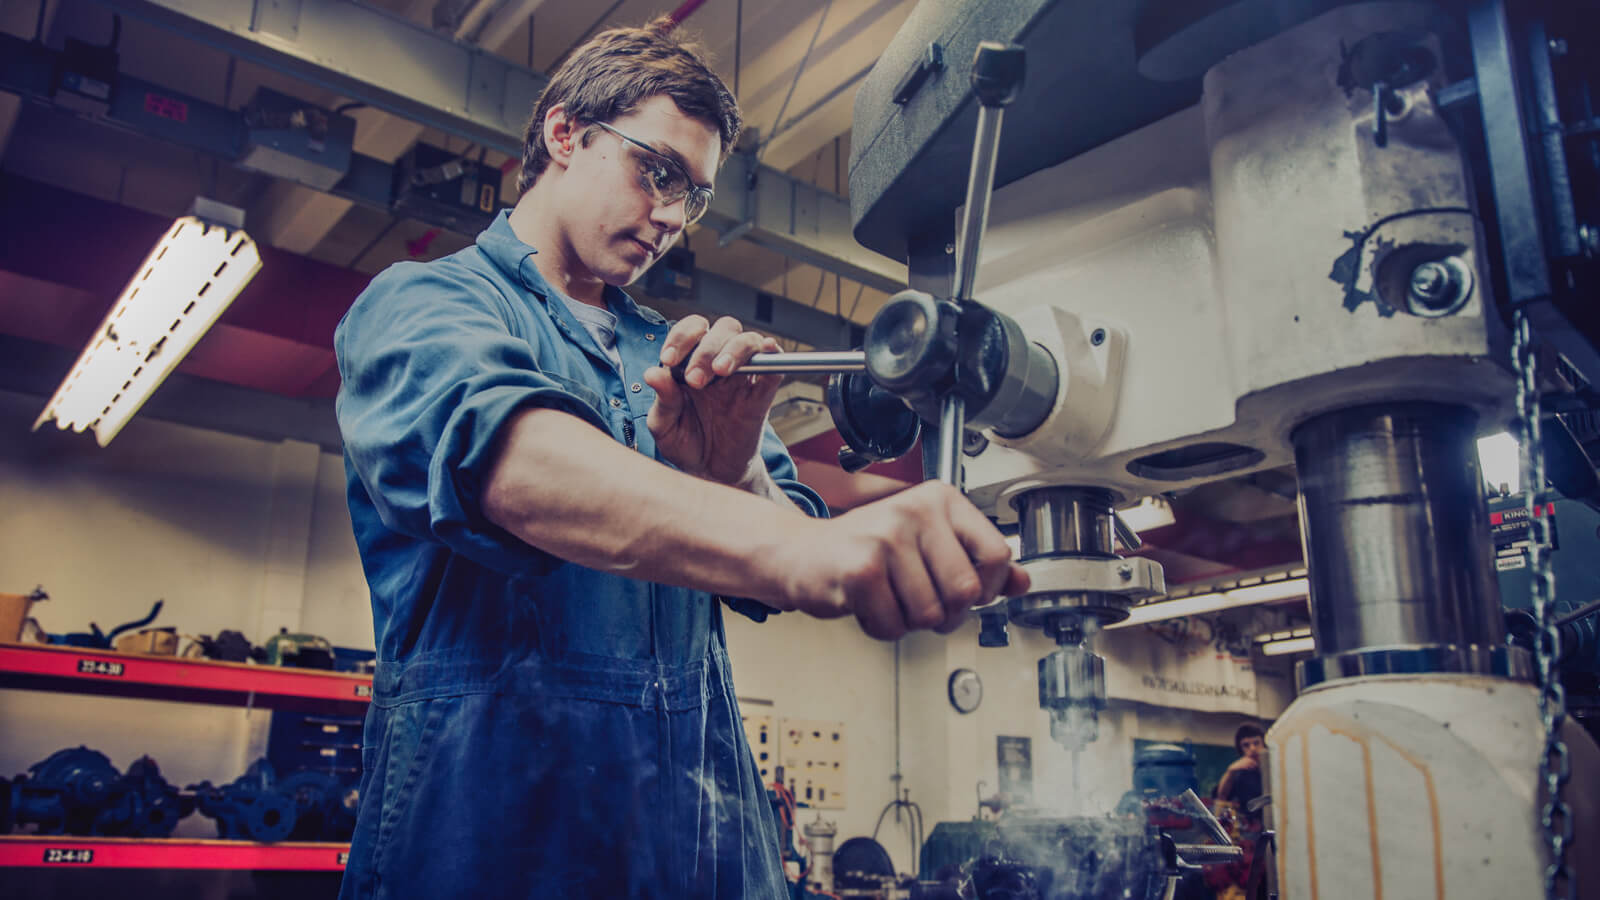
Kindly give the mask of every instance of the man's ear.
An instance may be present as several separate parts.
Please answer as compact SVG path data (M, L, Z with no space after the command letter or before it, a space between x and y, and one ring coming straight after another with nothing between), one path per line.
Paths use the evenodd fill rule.
M569 117L563 104L555 104L546 112L542 125L542 137L551 160L564 168L569 165L573 153L577 145L580 130Z

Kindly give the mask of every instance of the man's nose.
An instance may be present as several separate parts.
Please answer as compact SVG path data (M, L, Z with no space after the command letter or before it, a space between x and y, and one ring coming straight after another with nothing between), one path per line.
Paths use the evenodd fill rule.
M650 221L662 231L675 235L685 227L685 202L681 199L669 204L654 203Z

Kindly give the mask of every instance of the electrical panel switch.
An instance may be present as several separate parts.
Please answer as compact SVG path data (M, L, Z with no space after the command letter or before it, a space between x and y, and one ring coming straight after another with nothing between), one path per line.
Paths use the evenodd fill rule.
M752 752L763 785L770 785L775 778L775 771L778 764L778 741L773 717L769 714L747 714L742 712L741 717L746 736Z
M779 726L780 752L779 762L783 765L786 784L794 794L797 803L814 808L841 809L846 806L846 747L844 723L838 721L783 718Z

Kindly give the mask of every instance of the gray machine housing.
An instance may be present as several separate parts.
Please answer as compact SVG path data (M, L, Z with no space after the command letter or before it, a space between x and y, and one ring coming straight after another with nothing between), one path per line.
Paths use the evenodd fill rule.
M1205 70L1224 56L1352 0L921 0L862 83L856 98L849 175L853 235L862 245L896 259L909 259L923 246L941 252L954 235L954 211L963 201L977 111L967 72L979 41L1015 41L1027 49L1027 75L1019 97L1009 106L995 174L996 189L1196 104ZM936 44L939 63L930 65L930 46Z

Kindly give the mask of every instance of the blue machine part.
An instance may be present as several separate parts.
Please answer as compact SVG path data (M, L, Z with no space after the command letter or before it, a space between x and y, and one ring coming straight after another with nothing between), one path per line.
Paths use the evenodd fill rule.
M277 789L275 773L270 763L265 758L257 760L239 779L218 788L207 781L190 787L196 794L197 808L202 814L216 820L219 838L274 842L286 840L295 829L297 814L295 798Z
M9 787L9 823L12 827L33 825L40 834L92 834L96 820L113 795L120 774L105 755L84 746L57 751L29 768L28 773L17 777Z
M1182 745L1167 743L1146 745L1136 753L1133 764L1132 785L1134 791L1155 797L1176 797L1191 789L1198 791L1199 787L1195 772L1197 759L1191 749Z
M181 819L193 810L193 801L183 798L177 788L163 779L155 760L145 755L134 762L117 784L115 803L96 818L95 834L135 837L169 837Z
M296 813L295 825L289 837L294 840L321 841L348 841L354 831L357 796L355 789L342 784L338 778L328 773L300 770L277 781L275 791L292 798Z
M1152 813L1152 804L1180 796L1187 790L1199 790L1195 755L1189 746L1170 743L1158 743L1142 746L1134 753L1132 787L1118 802L1117 814L1127 816L1147 815Z

